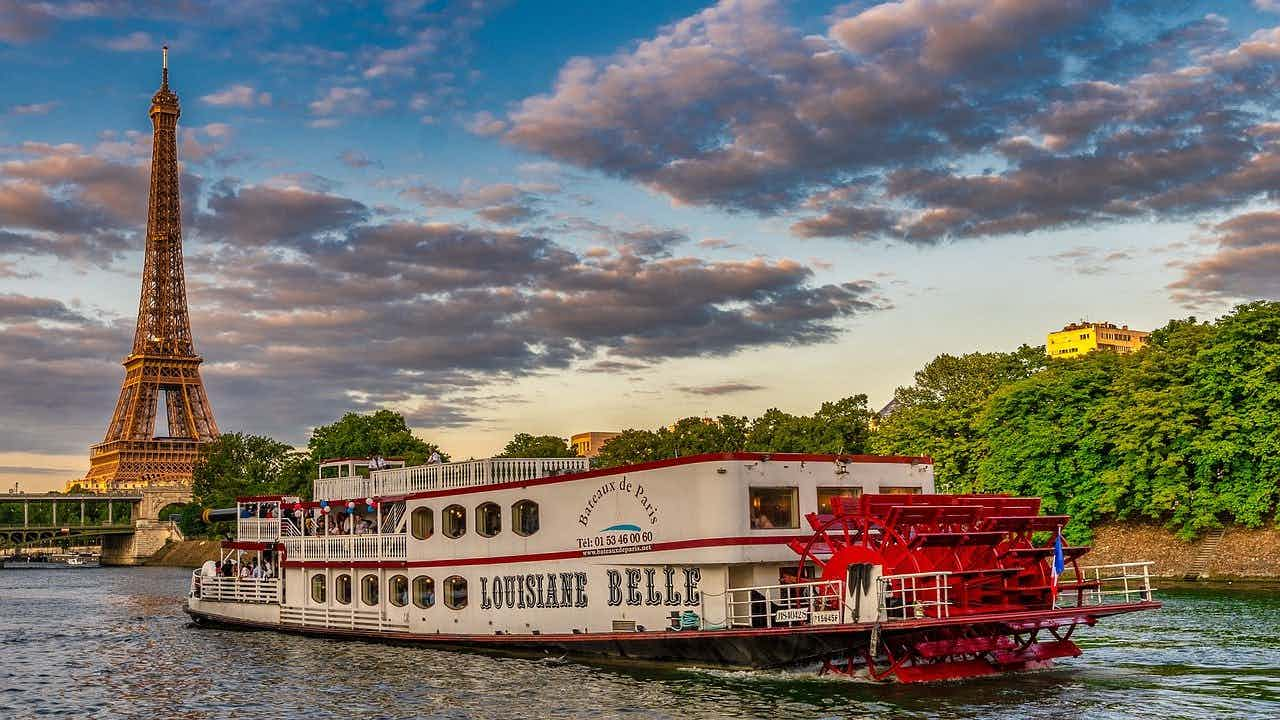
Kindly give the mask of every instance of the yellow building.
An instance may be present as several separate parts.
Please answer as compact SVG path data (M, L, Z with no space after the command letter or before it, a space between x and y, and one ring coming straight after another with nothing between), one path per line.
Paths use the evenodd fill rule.
M1051 332L1047 335L1046 353L1051 357L1060 358L1076 357L1098 350L1110 351L1125 354L1131 353L1145 346L1150 333L1145 331L1133 330L1126 326L1117 326L1111 323L1091 323L1083 322L1066 325L1062 330Z
M598 456L601 449L606 442L618 436L621 433L593 431L575 434L571 438L571 446L580 457L592 458Z

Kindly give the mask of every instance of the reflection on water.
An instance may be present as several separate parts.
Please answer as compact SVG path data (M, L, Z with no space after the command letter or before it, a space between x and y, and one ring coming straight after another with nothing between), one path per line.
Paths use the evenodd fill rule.
M584 664L555 658L519 659L420 648L191 627L180 609L189 571L168 569L103 569L95 570L0 571L0 718L50 717L199 718L437 718L981 718L1093 720L1136 717L1221 719L1280 717L1280 592L1193 588L1163 592L1164 610L1115 619L1076 635L1086 654L1044 672L927 686L878 685L797 673L747 672Z

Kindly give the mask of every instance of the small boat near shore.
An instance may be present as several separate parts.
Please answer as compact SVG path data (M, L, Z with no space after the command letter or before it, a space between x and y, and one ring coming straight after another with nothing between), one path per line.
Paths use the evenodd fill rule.
M209 562L192 576L186 612L199 624L504 652L606 657L700 665L775 668L818 663L824 672L906 682L946 680L1038 668L1081 653L1071 636L1109 616L1158 608L1144 562L1088 567L1079 562L1089 548L1064 545L1061 531L1070 518L1042 513L1039 498L936 494L930 458L725 452L593 471L585 459L494 459L371 470L379 461L348 458L321 463L311 501L279 496L239 497L235 511L237 538L223 543L221 562Z
M57 553L55 554L20 554L0 559L0 569L68 569L93 568L100 567L100 556L93 553Z

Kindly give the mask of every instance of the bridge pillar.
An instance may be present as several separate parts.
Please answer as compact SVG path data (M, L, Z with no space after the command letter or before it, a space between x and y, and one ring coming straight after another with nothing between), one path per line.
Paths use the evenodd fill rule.
M190 501L192 497L190 488L181 486L158 486L141 489L142 499L139 503L134 517L135 531L132 535L107 535L102 538L101 564L106 565L138 565L143 563L158 551L171 539L179 537L171 523L162 521L159 516L161 510L170 504Z

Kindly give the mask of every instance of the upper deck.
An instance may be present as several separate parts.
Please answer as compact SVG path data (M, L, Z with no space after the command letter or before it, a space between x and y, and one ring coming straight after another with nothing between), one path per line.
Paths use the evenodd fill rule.
M489 458L459 462L430 464L370 471L368 478L358 475L316 479L314 487L313 499L330 501L356 498L401 496L409 494L517 482L589 471L589 458Z

